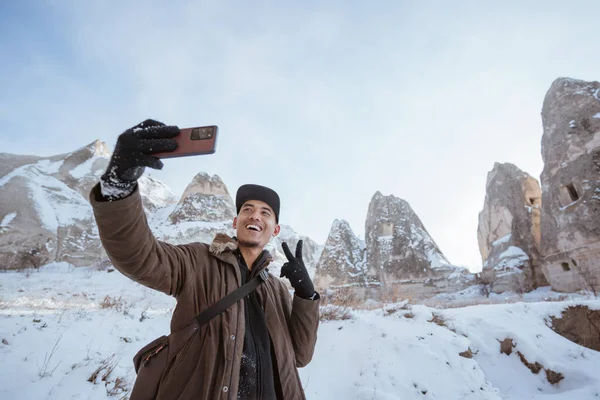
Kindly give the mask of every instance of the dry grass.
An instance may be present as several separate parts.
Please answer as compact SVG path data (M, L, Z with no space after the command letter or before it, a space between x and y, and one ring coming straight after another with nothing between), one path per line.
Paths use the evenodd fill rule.
M118 363L115 359L115 354L114 354L106 358L101 361L97 369L92 373L88 379L88 382L95 383L93 384L98 384L98 377L103 382L107 382L110 375Z
M382 308L383 310L384 316L390 316L397 313L399 311L410 311L411 309L411 305L408 300L403 302L394 304L386 305L385 304ZM407 313L403 313L404 316L410 318L414 317L414 314L411 312ZM412 316L407 316L407 314L412 314Z
M349 308L354 309L359 309L364 308L364 299L358 297L355 291L350 288L341 289L328 293L321 296L321 306L325 306L330 305Z
M429 322L437 324L438 326L447 327L446 321L442 315L441 314L433 313L432 315L432 319L427 322Z
M52 348L49 352L45 354L44 360L41 366L38 366L38 375L40 379L52 376L52 375L58 367L60 365L60 361L52 367L49 365L52 363L52 359L56 352L58 348L62 336L57 339L57 340Z
M128 311L132 305L125 301L122 296L117 297L113 297L106 295L100 305L101 309L113 309L119 312L122 312L127 315Z
M344 320L352 319L353 317L352 313L350 308L346 307L331 305L332 304L320 307L320 312L319 316L321 321Z
M472 358L474 354L470 348L469 346L468 349L466 351L459 353L459 356L470 359L472 359Z
M106 386L108 396L115 396L122 395L121 399L129 398L127 395L131 389L130 389L128 384L123 377L117 377L113 383L112 381L112 387L109 385Z
M88 382L95 384L104 383L108 396L121 396L120 399L126 399L131 389L126 380L122 377L117 377L113 380L111 376L118 363L115 353L100 361L99 366L92 373L88 379Z
M94 262L90 267L90 270L95 271L109 271L107 270L112 269L114 270L112 263L109 259L105 259Z

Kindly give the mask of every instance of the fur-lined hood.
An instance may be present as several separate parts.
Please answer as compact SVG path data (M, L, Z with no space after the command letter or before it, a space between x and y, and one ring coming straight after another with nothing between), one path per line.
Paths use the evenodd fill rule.
M238 247L238 243L236 239L227 235L223 233L217 233L209 247L210 252L215 255L219 255L226 251L235 251Z
M238 247L237 237L231 237L223 233L217 233L209 247L209 251L216 257L231 264L236 265L235 257L232 252L239 248ZM274 260L270 252L265 250L258 261L261 263L261 269L265 268Z

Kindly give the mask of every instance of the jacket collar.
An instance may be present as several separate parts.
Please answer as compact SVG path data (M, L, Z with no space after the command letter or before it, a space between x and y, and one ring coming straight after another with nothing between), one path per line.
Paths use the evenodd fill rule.
M209 249L212 254L216 256L221 255L226 252L232 252L238 248L237 240L225 234L221 233L217 233L212 242Z
M238 249L238 243L236 237L231 237L223 233L217 233L209 247L210 253L219 259L229 264L236 266L238 265L237 259L233 252ZM260 263L259 270L266 268L273 259L270 253L266 250L260 259L264 261Z

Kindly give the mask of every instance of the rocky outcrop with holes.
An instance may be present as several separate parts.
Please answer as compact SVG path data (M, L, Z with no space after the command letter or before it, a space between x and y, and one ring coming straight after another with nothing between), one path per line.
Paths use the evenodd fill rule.
M347 286L361 285L366 283L365 258L365 243L355 235L347 221L335 219L333 223L326 242L317 265L315 275L315 285L322 288L333 288Z
M500 293L507 290L528 291L548 284L541 269L539 248L541 237L540 225L541 211L541 190L539 184L535 179L512 164L495 163L493 170L488 173L484 206L479 215L479 222L477 236L483 264L482 275L496 293Z
M542 191L541 246L543 271L554 289L567 292L583 289L597 290L600 283L600 83L561 78L552 84L544 99L542 114L543 127L542 152L544 167L541 177Z

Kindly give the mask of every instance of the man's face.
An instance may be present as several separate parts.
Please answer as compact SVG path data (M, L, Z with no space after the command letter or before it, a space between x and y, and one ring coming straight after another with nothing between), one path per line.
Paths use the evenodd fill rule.
M262 249L269 242L270 238L277 235L281 227L277 224L275 214L269 205L261 201L255 200L249 200L243 204L237 217L234 218L233 224L233 228L236 229L236 234L238 241L240 247L257 247Z

